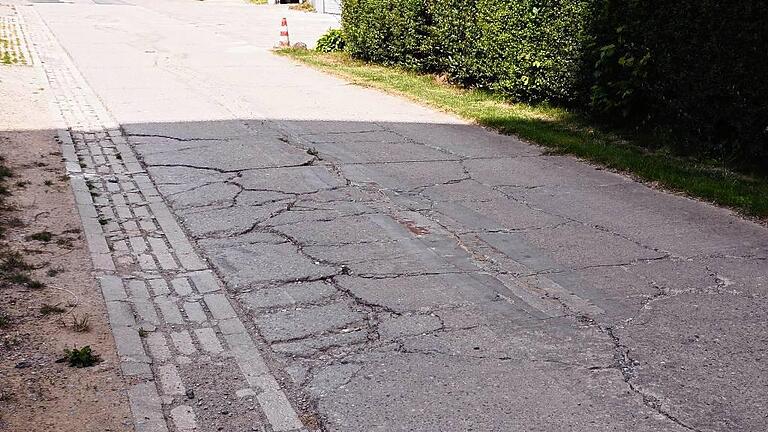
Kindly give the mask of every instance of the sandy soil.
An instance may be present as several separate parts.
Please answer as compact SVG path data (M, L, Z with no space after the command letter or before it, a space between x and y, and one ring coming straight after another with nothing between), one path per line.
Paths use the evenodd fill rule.
M0 430L17 431L132 431L128 405L102 298L91 272L90 260L57 142L53 139L54 133L46 93L35 68L20 66L0 66L0 154L15 175L4 182L11 193L0 210L0 225L7 230L0 240L0 254L6 258L14 251L21 253L25 261L35 266L28 274L46 285L41 288L32 288L0 278ZM96 366L78 369L55 361L63 356L64 349L89 345L104 360ZM73 322L87 317L89 330L77 332ZM50 240L37 240L27 237L45 231L52 233ZM46 305L56 306L64 311L45 314L40 309Z

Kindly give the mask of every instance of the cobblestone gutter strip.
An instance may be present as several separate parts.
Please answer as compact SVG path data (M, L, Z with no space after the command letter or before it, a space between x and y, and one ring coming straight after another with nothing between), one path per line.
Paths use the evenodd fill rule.
M130 383L128 393L136 431L249 430L294 431L303 429L298 416L268 368L216 276L195 251L127 143L118 125L101 103L33 8L24 8L23 17L29 24L32 47L31 53L51 87L53 112L61 114L61 127L58 134L96 274L101 286L124 375Z

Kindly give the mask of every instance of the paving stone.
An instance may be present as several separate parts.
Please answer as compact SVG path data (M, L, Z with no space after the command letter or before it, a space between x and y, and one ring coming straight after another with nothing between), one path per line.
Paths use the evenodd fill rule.
M231 318L227 319L219 320L218 325L221 332L226 335L236 333L246 333L246 330L243 324L239 318Z
M123 300L127 298L123 284L122 279L118 277L109 275L101 275L99 279L102 290L102 294L106 302Z
M190 406L182 405L174 408L170 411L171 417L178 431L183 432L188 432L197 430L197 426L193 410Z
M213 354L217 354L222 353L223 349L219 340L215 332L212 328L203 328L194 330L198 340L203 349L208 352Z
M128 397L135 422L134 425L136 432L167 432L168 430L165 420L162 413L161 402L156 389L153 383L140 383L130 387L128 391Z
M213 272L209 270L204 270L206 271L193 272L186 274L192 281L195 286L196 291L199 293L207 293L214 292L220 290L220 287Z
M207 320L207 316L199 302L185 301L183 306L186 316L192 321L199 323L205 322Z
M191 286L188 281L184 278L172 279L171 284L173 287L174 291L177 295L182 297L190 295L193 291Z
M187 355L191 355L197 352L190 335L187 331L175 331L170 334L176 348L180 353Z
M155 303L158 307L160 311L164 321L169 324L183 324L184 321L179 310L177 305L169 297L165 296L159 296L155 298Z
M176 366L172 364L158 366L159 376L163 395L178 396L183 395L186 391L180 377Z
M206 294L203 298L208 309L215 319L222 320L230 318L237 318L237 314L235 312L226 296L222 294Z
M167 346L165 337L162 332L151 332L147 335L146 339L152 358L156 361L162 363L166 362L171 359L171 353Z
M167 282L162 279L150 279L149 282L151 288L154 296L165 295L170 294L170 290L168 288Z

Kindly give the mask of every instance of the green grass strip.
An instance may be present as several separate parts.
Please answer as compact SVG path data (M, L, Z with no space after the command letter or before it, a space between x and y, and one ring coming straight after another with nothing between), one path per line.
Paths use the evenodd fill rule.
M612 134L591 126L577 116L564 109L510 102L495 94L481 90L461 88L440 82L432 75L416 73L397 68L367 63L353 59L344 53L325 54L309 50L284 49L276 52L323 71L337 75L355 84L383 90L458 116L475 123L496 129L502 133L511 134L549 148L551 153L574 155L611 169L627 173L662 187L731 208L745 215L765 219L768 215L768 179L747 177L711 163L675 157L666 152L650 152Z

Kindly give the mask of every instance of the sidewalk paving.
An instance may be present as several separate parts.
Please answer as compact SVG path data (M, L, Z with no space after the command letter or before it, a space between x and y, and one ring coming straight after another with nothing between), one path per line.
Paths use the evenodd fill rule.
M212 5L139 0L122 5L38 4L24 11L30 22L42 18L32 37L71 130L72 148L85 162L84 174L103 192L89 218L105 217L103 245L90 248L104 261L107 300L130 306L111 316L126 372L139 380L130 393L138 425L148 405L157 431L168 418L171 430L240 430L249 426L269 430L517 430L750 431L766 429L768 375L764 360L766 345L768 230L720 208L665 193L568 157L547 155L539 148L388 95L351 85L270 54L265 41L278 34L273 28L246 25L256 12L245 5ZM152 335L121 350L121 329L141 326L152 323ZM308 34L323 20L305 13L288 19Z

